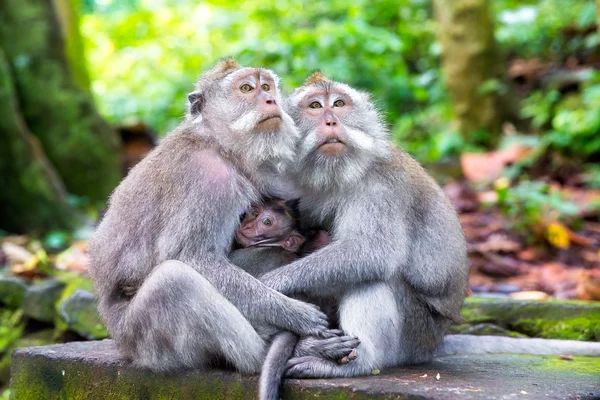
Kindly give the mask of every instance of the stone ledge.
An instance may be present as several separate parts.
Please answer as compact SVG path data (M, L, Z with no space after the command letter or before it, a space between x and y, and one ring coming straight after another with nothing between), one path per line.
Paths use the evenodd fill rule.
M378 376L338 379L286 380L282 398L299 400L310 399L491 399L497 398L600 399L600 358L576 357L572 362L551 357L512 355L467 355L438 358L430 365L390 369ZM204 372L195 371L171 376L158 375L145 371L136 370L120 359L111 339L18 349L13 352L11 370L11 399L29 399L141 399L256 399L257 377L250 377L227 371L215 370Z

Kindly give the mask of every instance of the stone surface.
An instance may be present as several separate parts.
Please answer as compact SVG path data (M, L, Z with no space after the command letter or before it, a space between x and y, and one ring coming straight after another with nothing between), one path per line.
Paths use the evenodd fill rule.
M286 380L283 393L284 399L431 399L587 399L600 398L600 358L576 357L571 362L555 357L500 355L470 356L439 357L430 365L385 370L378 376L338 379ZM257 378L226 371L191 372L167 376L136 370L119 358L112 340L80 342L16 350L13 354L11 373L12 399L133 399L255 399Z
M65 283L58 281L45 281L43 283L31 286L26 290L23 303L23 310L25 315L34 319L45 322L53 322L56 315L56 308L55 304L60 297L65 287Z
M464 322L469 324L492 323L506 329L524 334L533 337L592 341L600 341L600 302L568 301L536 301L495 299L467 298L461 312ZM465 330L461 324L458 331L453 328L452 333Z
M103 325L99 314L97 310L97 300L95 296L88 291L81 289L77 289L76 291L60 303L60 313L61 317L66 323L69 329L88 339L99 339L107 337L107 332Z
M10 308L18 308L22 305L25 292L27 288L27 284L25 280L19 277L13 276L0 276L0 302L6 306Z

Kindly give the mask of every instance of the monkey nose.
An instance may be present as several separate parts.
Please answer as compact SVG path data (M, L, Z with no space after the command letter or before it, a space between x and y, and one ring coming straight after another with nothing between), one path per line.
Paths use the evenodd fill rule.
M331 119L327 119L326 121L326 125L329 126L336 126L337 124L337 122L335 120Z
M265 103L271 105L275 105L277 104L275 98L269 94L264 92L261 92L260 96L263 100L264 98Z

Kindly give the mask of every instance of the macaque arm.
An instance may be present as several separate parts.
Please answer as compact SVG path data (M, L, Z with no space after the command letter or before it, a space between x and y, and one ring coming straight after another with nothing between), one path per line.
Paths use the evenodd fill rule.
M287 297L266 286L258 280L243 270L218 256L214 259L203 262L192 262L191 265L200 273L228 299L253 324L263 324L272 325L283 329L292 331L300 335L320 335L327 327L327 318L316 306ZM248 301L249 297L252 301Z
M287 294L302 292L318 296L323 296L329 294L334 290L369 281L384 281L390 279L394 273L396 266L393 257L380 257L377 252L372 251L372 245L355 243L349 240L336 241L321 249L303 258L263 275L260 280L266 285L280 292Z
M406 224L402 221L388 221L389 207L402 207L399 204L385 201L385 196L372 197L349 202L343 212L336 217L336 230L333 234L332 243L299 260L264 275L261 279L266 285L286 294L302 292L318 296L330 294L332 290L343 289L353 285L371 281L385 281L394 276L399 266L405 263L408 245L405 230ZM368 215L369 219L355 217Z

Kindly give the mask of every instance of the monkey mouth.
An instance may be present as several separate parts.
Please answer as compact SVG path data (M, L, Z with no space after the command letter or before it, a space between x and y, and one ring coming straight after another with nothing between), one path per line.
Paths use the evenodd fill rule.
M253 238L249 238L242 233L238 231L235 236L236 240L241 246L246 247L278 247L281 245L276 243L278 238L266 237L262 235Z
M279 129L281 126L282 122L282 118L281 114L271 114L263 118L257 123L257 127L258 127L265 130L270 130Z
M281 120L282 118L283 117L279 114L273 114L269 115L260 120L258 123L261 124L268 121L275 119L277 119Z
M346 143L337 137L330 137L318 146L318 150L322 153L329 156L338 156L346 151Z

